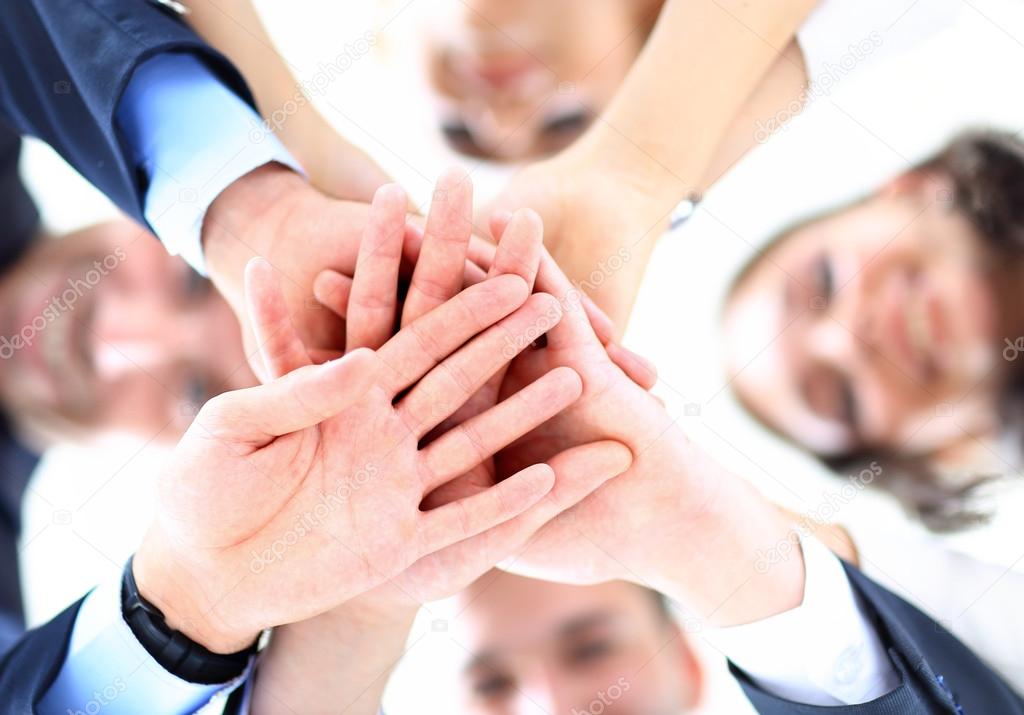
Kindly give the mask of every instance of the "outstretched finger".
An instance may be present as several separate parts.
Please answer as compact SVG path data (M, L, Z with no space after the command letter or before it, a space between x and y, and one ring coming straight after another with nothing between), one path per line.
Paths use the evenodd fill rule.
M561 314L558 304L547 294L534 294L515 312L487 329L432 370L396 405L396 410L407 425L422 437L450 416L519 353L558 322ZM513 276L499 276L491 281Z
M464 170L456 168L448 171L437 181L423 239L403 308L401 323L403 327L457 294L462 289L467 248L472 231L472 184Z
M585 308L584 295L580 289L574 286L549 253L545 250L542 255L537 280L537 290L548 292L558 300L564 312L564 318L547 336L548 348L570 350L601 344L592 326Z
M379 349L378 354L387 371L381 378L385 389L395 395L416 382L473 337L512 313L526 301L529 295L525 282L516 275L501 275L470 287L401 330Z
M545 464L536 464L525 469L481 493L446 505L422 514L423 528L423 555L431 553L474 536L513 519L541 501L554 485L555 477L553 470Z
M600 441L571 448L553 457L547 463L554 472L555 484L544 498L519 515L475 536L458 542L424 557L409 570L412 575L421 569L432 573L441 570L448 575L448 594L431 594L435 598L455 593L498 564L513 562L540 529L599 489L602 485L626 471L631 466L632 456L628 448L616 441Z
M538 270L543 246L543 224L539 215L527 208L516 212L512 217L498 244L488 275L492 276L505 273L512 273L522 276L532 291Z
M322 305L339 317L344 319L346 317L353 283L353 279L339 272L329 269L325 269L318 274L314 280L313 289L314 298Z
M245 297L252 327L265 372L262 378L266 381L272 380L310 363L310 359L293 323L275 271L267 261L259 256L248 261L245 271Z
M561 367L552 370L518 392L486 411L470 418L449 430L422 450L424 489L428 493L468 472L478 464L559 413L578 399L582 391L582 384L578 374L569 368Z
M391 184L381 187L375 194L359 250L356 268L347 305L346 322L346 351L362 347L377 349L393 334L398 301L398 277L405 231L406 213L406 194L398 185Z
M359 349L339 359L319 365L306 365L264 385L223 393L209 401L201 410L197 420L206 431L238 442L264 444L277 437L317 425L356 403L375 384L380 367L377 357L372 350Z

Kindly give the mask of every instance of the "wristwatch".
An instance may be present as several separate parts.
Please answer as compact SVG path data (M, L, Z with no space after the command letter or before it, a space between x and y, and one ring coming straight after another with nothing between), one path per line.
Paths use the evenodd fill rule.
M199 684L221 684L232 680L245 672L250 659L258 651L259 639L246 649L230 654L219 654L211 652L182 633L169 627L162 612L140 594L133 573L133 556L125 566L122 582L122 614L132 633L149 654L168 672L186 681Z

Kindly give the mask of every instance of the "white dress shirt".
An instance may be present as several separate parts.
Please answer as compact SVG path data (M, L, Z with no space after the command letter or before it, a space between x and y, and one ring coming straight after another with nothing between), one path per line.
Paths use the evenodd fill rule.
M709 632L706 639L770 694L799 703L822 706L859 704L873 700L897 688L900 678L850 583L838 558L815 538L808 537L801 540L805 569L804 599L797 608L757 622Z

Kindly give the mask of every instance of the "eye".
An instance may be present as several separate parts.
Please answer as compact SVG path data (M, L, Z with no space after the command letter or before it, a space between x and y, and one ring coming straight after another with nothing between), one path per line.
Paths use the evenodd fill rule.
M589 122L589 117L587 112L582 109L577 109L550 118L543 123L542 130L545 134L554 138L558 138L568 134L576 135L582 132L587 126Z
M614 650L613 644L608 639L592 639L574 645L571 649L568 655L570 662L575 665L585 665L599 660L611 654Z
M510 692L514 686L512 679L502 674L496 674L479 680L473 685L473 690L476 695L485 698L495 698Z
M814 273L817 295L823 297L827 305L835 293L835 279L832 264L827 256L823 255L815 262Z
M441 130L447 142L457 149L461 149L475 147L475 140L467 125L457 120L442 123Z

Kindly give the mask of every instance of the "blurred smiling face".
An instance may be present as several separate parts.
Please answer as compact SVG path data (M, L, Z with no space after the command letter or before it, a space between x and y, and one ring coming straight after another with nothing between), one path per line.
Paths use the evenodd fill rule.
M595 586L569 586L498 573L494 582L487 576L459 597L459 615L453 619L453 636L468 652L462 674L463 712L475 715L573 715L577 713L601 713L605 715L679 715L694 706L700 695L701 671L678 628L659 607L650 592L631 583L613 582Z
M435 0L422 6L425 12L416 18L414 43L420 56L414 64L426 74L422 78L434 101L439 126L447 142L460 153L499 160L521 160L551 154L567 146L585 130L594 114L604 107L626 75L646 36L644 14L660 3L641 0Z
M1002 338L1008 328L1000 309L1002 289L1012 287L1011 271L998 267L980 236L947 199L951 186L936 177L913 173L901 177L868 200L798 228L759 257L732 292L726 309L725 327L733 385L742 401L767 424L819 455L840 456L867 449L888 450L906 455L931 453L993 429L1000 383L1006 378L1007 362L1001 358Z
M98 226L58 240L41 241L0 279L0 401L17 422L46 439L91 436L103 431L122 431L169 440L177 439L193 418L195 407L221 391L254 384L255 379L247 366L236 321L227 305L208 283L177 258L169 256L157 240L127 220Z

